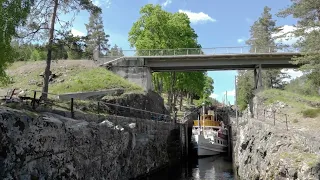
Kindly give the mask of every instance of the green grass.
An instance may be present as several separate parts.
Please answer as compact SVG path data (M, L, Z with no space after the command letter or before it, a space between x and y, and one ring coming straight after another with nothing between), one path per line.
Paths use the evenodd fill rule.
M320 157L315 154L311 153L299 152L284 152L280 154L280 157L285 159L289 159L293 161L294 165L294 166L298 167L300 166L301 168L302 163L306 163L309 167L313 167L316 166L320 159L318 158Z
M49 93L58 94L76 92L95 91L108 89L115 88L121 88L125 89L125 92L133 91L134 92L139 92L143 91L141 87L132 83L104 68L100 67L88 67L76 62L75 64L55 67L51 67L51 71L57 75L61 75L56 79L65 80L62 82L49 83ZM9 89L18 88L27 89L28 96L33 96L32 90L41 90L43 85L36 85L29 82L38 82L38 83L43 81L40 75L44 70L44 66L40 66L38 62L14 62L8 69L9 75L12 79L12 82L6 85L0 85L1 89ZM20 71L24 69L24 72Z
M266 104L271 104L277 101L281 101L290 105L294 107L305 109L309 107L308 103L313 103L320 102L320 97L318 96L307 96L299 94L294 93L287 91L275 89L267 89L269 90L262 91L262 92L258 94L258 96L263 98L264 99Z
M320 114L320 109L319 108L317 109L310 109L304 110L302 111L303 117L310 118L315 118L319 116Z
M74 74L71 78L67 80L62 83L56 84L54 85L50 88L52 93L59 94L70 92L96 91L99 90L114 88L123 88L127 90L137 91L142 90L142 88L134 84L129 82L123 78L117 75L116 75L109 71L104 68L98 67L100 68L96 68L84 71L80 71L79 73Z

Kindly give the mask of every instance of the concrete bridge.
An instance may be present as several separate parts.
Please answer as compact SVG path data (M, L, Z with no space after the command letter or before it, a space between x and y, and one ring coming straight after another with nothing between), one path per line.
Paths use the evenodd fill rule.
M220 70L234 70L253 69L255 78L255 86L257 89L262 86L262 81L261 72L262 68L270 68L274 69L279 68L297 68L298 66L290 62L293 57L300 56L300 54L297 49L289 47L287 48L277 49L275 46L262 48L245 46L246 47L226 47L193 49L171 49L149 50L133 50L123 51L125 56L115 56L111 55L104 57L98 57L102 66L107 66L109 69L123 77L141 86L146 90L152 90L152 72L171 71L197 71Z

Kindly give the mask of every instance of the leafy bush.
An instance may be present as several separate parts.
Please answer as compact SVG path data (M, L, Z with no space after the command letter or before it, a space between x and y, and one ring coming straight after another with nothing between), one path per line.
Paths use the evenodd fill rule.
M316 109L309 109L302 111L303 117L309 118L313 118L317 117L320 113L320 108Z

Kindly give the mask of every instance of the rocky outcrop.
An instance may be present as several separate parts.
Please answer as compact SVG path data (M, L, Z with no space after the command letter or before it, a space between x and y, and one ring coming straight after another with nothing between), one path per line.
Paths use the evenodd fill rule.
M39 113L41 114L28 113L8 108L0 107L0 179L111 179L115 180L132 178L150 171L161 166L165 165L172 160L180 157L179 151L180 147L179 142L179 132L172 123L157 122L134 118L129 118L113 116L101 118L94 121L76 120L50 113Z
M97 100L100 100L99 111L110 114L123 116L128 117L134 117L146 119L153 119L170 121L171 119L169 111L165 108L163 98L158 94L154 92L150 91L146 93L129 92L122 94L121 92L115 96L95 96L94 99L96 100L91 103L81 103L75 102L75 108L84 111L92 111L96 112L98 108L97 104Z
M238 128L233 118L234 140L234 161L236 170L241 179L269 180L274 179L297 179L320 180L320 145L318 140L305 136L302 134L293 130L287 131L285 127L280 124L276 126L271 123L255 118L240 117L239 119ZM277 106L284 106L283 103L276 102Z
M123 94L121 98L107 99L105 99L105 102L113 104L118 104L118 105L131 107L157 113L164 114L169 114L169 113L165 107L164 104L163 98L157 93L150 91L149 92L144 94L142 93L131 93ZM141 117L148 115L148 113L146 113L142 114L141 111L133 110L134 109L129 110L126 108L113 106L109 106L109 110L115 114L120 114L123 116L128 116Z

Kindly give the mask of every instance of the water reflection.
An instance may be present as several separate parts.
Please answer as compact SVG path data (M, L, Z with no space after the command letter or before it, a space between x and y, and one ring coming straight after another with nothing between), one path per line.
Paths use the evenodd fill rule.
M149 177L145 178L147 180L159 180L157 179L166 180L164 179L173 180L233 180L235 179L233 174L232 163L232 162L225 161L223 157L216 156L214 157L210 157L198 159L194 161L187 164L181 165L180 167L168 168L161 171Z

